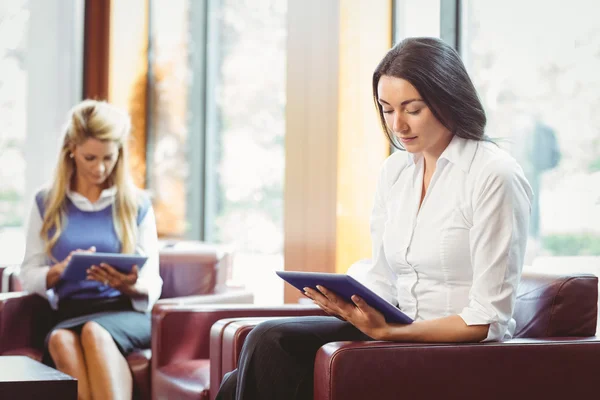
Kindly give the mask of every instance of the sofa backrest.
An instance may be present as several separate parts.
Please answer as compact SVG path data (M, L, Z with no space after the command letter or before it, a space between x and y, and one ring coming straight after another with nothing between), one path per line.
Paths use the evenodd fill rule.
M11 264L13 265L0 265L0 293L22 291L22 286L21 282L19 278L20 265Z
M195 241L178 241L176 242L163 242L159 251L160 274L163 280L163 285L161 298L169 298L185 296L209 294L214 293L216 288L225 284L231 265L232 253L227 247Z
M527 338L594 336L596 329L596 324L598 313L598 278L590 274L576 274L540 273L524 271L517 293L517 298L514 315L517 324L514 337Z

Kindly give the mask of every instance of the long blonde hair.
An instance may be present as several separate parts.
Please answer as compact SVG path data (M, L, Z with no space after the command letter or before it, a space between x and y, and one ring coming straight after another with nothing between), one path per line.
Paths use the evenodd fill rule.
M115 202L112 209L112 214L115 230L120 241L122 253L134 253L137 236L137 217L139 202L138 191L134 184L129 171L127 146L131 127L130 117L116 107L105 102L90 100L85 100L71 109L66 127L53 182L45 198L45 211L42 228L40 234L45 243L45 251L52 258L51 251L58 240L67 221L66 214L66 194L75 172L75 163L70 155L74 146L84 143L88 139L92 138L102 141L114 141L119 148L117 161L111 174L108 178L108 184L116 186L117 191Z

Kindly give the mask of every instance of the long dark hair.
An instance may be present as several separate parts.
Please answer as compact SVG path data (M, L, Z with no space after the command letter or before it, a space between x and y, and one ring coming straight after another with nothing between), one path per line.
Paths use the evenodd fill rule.
M378 94L377 89L380 78L384 75L404 79L414 86L434 115L450 132L460 137L475 140L488 140L484 133L486 122L486 115L475 88L458 53L450 46L441 40L434 38L407 38L396 45L390 50L375 69L372 80L374 101L377 109L382 127L392 145L400 150L404 149L397 141L386 125L383 113L382 107L378 102Z

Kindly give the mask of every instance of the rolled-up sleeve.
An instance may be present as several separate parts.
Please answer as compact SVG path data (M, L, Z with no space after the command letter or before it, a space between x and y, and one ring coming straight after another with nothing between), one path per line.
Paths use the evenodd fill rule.
M514 321L512 317L516 299L516 290L520 281L527 239L532 194L531 189L517 163L504 160L491 163L483 169L474 183L473 198L473 225L470 231L471 262L473 267L473 283L470 291L468 304L459 315L467 325L489 325L488 337L483 341L492 341L504 339L512 333Z
M157 233L155 215L151 206L138 227L138 235L136 249L137 253L145 255L149 258L139 272L139 276L136 285L145 295L132 299L132 305L135 310L143 312L150 311L161 295L162 285L162 281L159 270L159 261Z

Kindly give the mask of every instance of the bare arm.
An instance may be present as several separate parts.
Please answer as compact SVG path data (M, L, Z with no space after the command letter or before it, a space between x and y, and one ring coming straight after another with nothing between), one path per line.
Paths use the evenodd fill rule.
M379 340L411 342L479 342L485 339L488 334L489 324L483 325L467 325L461 317L456 315L424 321L417 321L411 324L407 325L388 324L378 335Z
M424 321L416 321L411 324L388 324L383 315L357 296L352 297L353 303L348 303L324 287L318 286L319 291L305 287L305 294L320 307L331 315L338 315L355 326L370 337L376 340L407 342L427 342L431 343L456 342L478 342L487 338L489 325L467 325L461 317L456 315Z

